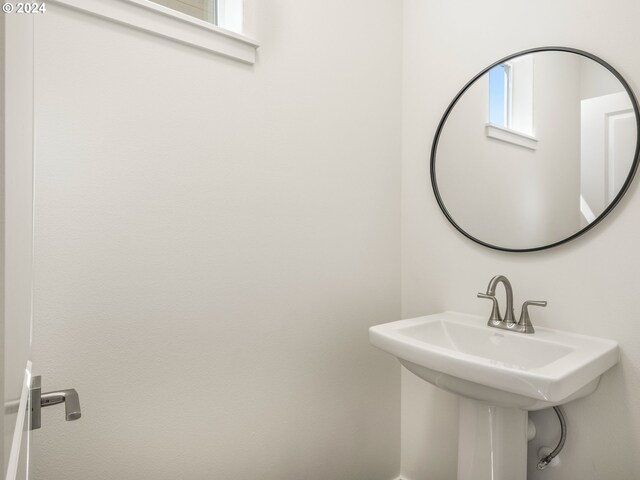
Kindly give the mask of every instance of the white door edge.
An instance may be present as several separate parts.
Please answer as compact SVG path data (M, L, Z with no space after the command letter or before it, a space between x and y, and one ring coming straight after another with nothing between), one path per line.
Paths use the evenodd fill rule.
M27 432L28 436L28 426L29 420L27 414L29 407L28 403L29 395L29 389L31 381L32 362L28 361L26 365L21 395L18 410L18 414L15 426L9 459L7 466L6 480L15 480L17 476L20 455L24 433Z

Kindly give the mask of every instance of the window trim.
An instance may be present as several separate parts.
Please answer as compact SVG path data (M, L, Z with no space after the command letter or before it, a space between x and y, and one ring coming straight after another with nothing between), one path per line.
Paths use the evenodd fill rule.
M254 64L256 60L256 51L259 46L258 42L248 36L227 30L207 22L160 5L147 0L113 0L106 2L99 0L48 0L49 3L69 8L150 33L246 63Z
M538 138L515 130L491 123L487 123L485 126L485 130L486 136L500 141L513 144L532 150L537 150Z
M506 62L502 64L504 69L505 79L505 92L504 107L505 111L504 116L505 120L505 124L504 128L512 129L513 100L513 66L511 62Z

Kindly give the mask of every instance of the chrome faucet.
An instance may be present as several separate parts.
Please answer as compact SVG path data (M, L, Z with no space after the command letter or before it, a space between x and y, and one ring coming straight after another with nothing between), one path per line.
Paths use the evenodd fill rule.
M529 305L546 307L547 301L525 301L523 305L519 321L515 323L515 316L513 306L513 292L511 284L505 276L501 275L497 275L491 279L487 288L486 293L477 293L478 297L492 300L493 306L488 322L488 326L524 333L531 334L535 332L533 325L532 325L528 311ZM498 301L494 294L498 283L503 283L506 293L506 312L504 318L500 315Z

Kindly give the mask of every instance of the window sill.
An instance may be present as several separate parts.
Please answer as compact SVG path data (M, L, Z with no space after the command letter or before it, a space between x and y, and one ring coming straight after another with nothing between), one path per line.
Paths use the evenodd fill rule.
M486 136L494 139L513 144L533 150L537 150L538 139L535 137L490 123L486 124Z
M255 40L240 34L226 30L206 22L151 2L147 0L112 0L108 2L101 0L48 0L48 3L61 5L140 30L151 33L250 64L254 64L256 60L256 50L259 45Z

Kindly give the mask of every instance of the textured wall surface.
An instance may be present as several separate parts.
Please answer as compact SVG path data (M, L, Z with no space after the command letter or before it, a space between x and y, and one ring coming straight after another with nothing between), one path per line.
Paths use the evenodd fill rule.
M501 272L512 280L517 308L526 299L548 299L548 308L535 310L533 324L615 339L621 344L621 364L604 376L595 395L566 405L569 436L558 467L536 472L533 457L541 443L552 447L559 437L555 414L545 411L531 415L538 425L539 437L530 445L529 476L530 480L633 480L640 477L640 412L637 399L640 394L640 323L638 319L640 215L640 178L636 181L616 210L591 233L566 245L548 251L526 254L509 254L486 249L467 240L454 230L439 210L429 184L429 150L439 119L452 98L467 80L495 60L514 52L543 45L563 45L589 51L608 61L622 73L636 92L640 92L640 66L637 59L639 3L629 0L614 0L606 3L573 1L516 2L503 0L440 2L425 0L404 1L403 126L403 318L449 310L487 315L487 304L475 298L476 292L485 288L490 277ZM456 397L438 391L406 371L403 375L402 473L407 480L450 480L455 478L457 442Z
M596 394L566 406L570 435L559 467L529 474L532 480L631 480L640 477L640 412L635 401L640 392L640 324L637 320L640 198L636 181L615 212L588 235L551 251L514 255L484 249L459 235L440 213L429 186L428 153L440 116L461 85L488 64L509 53L536 46L558 44L590 51L614 65L637 91L640 81L635 49L640 7L632 0L544 2L406 0L404 4L404 47L401 53L400 8L392 2L320 3L271 0L259 3L253 16L261 46L257 65L250 67L55 6L37 20L36 37L36 236L35 359L46 388L77 387L85 410L81 422L64 423L60 412L49 411L35 441L35 479L239 478L244 479L390 479L398 470L398 368L390 358L368 347L366 327L399 317L399 153L402 122L402 318L450 309L484 315L487 305L474 297L494 273L504 273L513 281L517 304L528 298L547 298L549 307L535 312L535 324L617 339L622 346L622 363L605 376ZM403 371L402 474L408 480L449 480L455 477L457 416L455 399ZM530 465L540 444L553 445L559 430L552 412L533 413L540 436L531 444Z
M36 183L35 362L46 389L76 387L80 394L84 416L77 422L64 422L60 408L47 410L34 442L36 480L248 479L389 480L399 471L400 379L398 363L369 345L367 327L400 317L400 208L401 6L390 1L256 1L255 35L261 42L258 63L252 67L55 5L36 20Z

